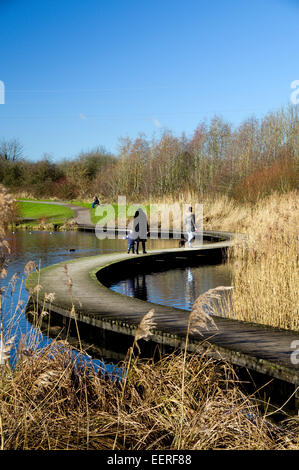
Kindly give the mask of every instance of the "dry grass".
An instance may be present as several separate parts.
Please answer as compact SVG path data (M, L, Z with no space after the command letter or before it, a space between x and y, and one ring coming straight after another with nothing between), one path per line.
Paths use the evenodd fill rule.
M198 197L195 193L187 192L178 195L176 199L169 197L157 200L153 199L149 202L154 205L159 205L162 209L159 215L159 226L162 220L168 221L168 208L173 206L174 210L170 217L170 228L184 228L184 218L186 207L191 206L195 207L195 204L203 204L203 230L239 231L246 226L247 221L250 216L251 208L250 204L240 204L226 196L218 196L215 198L208 196L202 199ZM180 209L176 210L174 205Z
M80 351L71 348L67 341L55 340L40 351L35 344L35 332L28 338L22 337L17 349L17 363L13 370L9 365L7 352L0 370L0 449L5 450L171 450L179 449L198 450L232 449L261 450L298 449L298 419L292 419L278 425L269 422L251 398L244 393L232 368L228 363L211 359L208 349L205 354L187 354L186 350L164 356L157 362L136 357L133 349L139 340L149 338L155 325L154 311L150 310L141 321L135 338L125 360L117 365L124 371L122 381L104 371L96 371L92 364L79 360L78 352L84 353L80 345ZM203 307L222 289L214 289L200 297L194 305L194 311L190 313L190 331L199 326L208 328L214 324L207 320ZM72 283L66 270L66 287L71 293ZM44 314L44 310L36 317L36 330L40 329L40 319ZM37 268L33 263L28 263L25 269L29 272ZM5 342L10 350L14 339L7 337ZM47 301L52 301L55 294L47 294ZM36 295L40 292L37 285Z
M254 322L299 331L298 290L299 281L298 270L298 236L299 202L297 190L284 194L275 193L268 197L260 200L254 205L248 203L240 204L224 196L200 201L192 194L181 195L176 201L180 204L203 202L204 230L220 230L245 234L244 240L237 239L229 254L233 277L232 306L225 314L231 317L246 321ZM163 203L173 204L171 199L164 199Z
M71 348L67 341L55 340L41 350L37 346L35 330L29 338L22 337L18 347L8 333L5 339L6 354L0 366L0 449L7 450L164 450L187 449L193 450L226 449L270 450L275 449L298 449L298 419L289 420L279 426L269 422L251 398L244 393L232 368L228 363L216 361L207 354L189 354L184 351L164 356L157 362L136 357L133 348L140 340L149 338L155 325L154 311L150 310L141 321L135 338L125 360L117 365L124 371L122 380L96 369L89 363L79 360L78 352L85 354L81 345L79 351ZM221 289L214 289L200 297L194 304L194 311L190 313L190 331L198 326L213 327L213 322L207 320L204 308ZM16 348L17 362L13 369L9 366L8 353L12 346ZM45 313L43 306L35 321L36 331L40 330L42 317ZM66 288L72 293L72 282L66 270ZM26 272L38 269L32 261L26 265ZM47 302L54 301L53 293L47 295ZM35 292L39 296L39 283Z
M239 206L231 201L225 201L224 197L207 207L205 212L209 221L204 228L219 229L242 233L247 236L242 240L237 239L229 254L232 265L232 283L234 287L232 294L232 307L227 312L228 316L242 320L264 324L299 331L298 287L299 283L298 268L298 233L299 205L298 192L294 191L286 194L273 194L253 205L246 204Z
M181 400L181 375L183 354L171 355L156 363L134 358L128 370L125 388L118 382L98 374L89 366L76 366L69 346L65 342L57 341L38 353L23 347L19 352L19 360L14 372L7 367L1 377L0 398L0 412L1 418L0 435L1 449L113 449L139 450L152 449L282 449L296 448L296 432L292 427L281 428L266 421L255 406L238 388L232 371L227 364L220 364L204 356L188 355L185 362L185 383L183 404ZM183 435L180 434L179 420L183 405ZM121 364L125 370L127 363Z
M10 254L10 248L8 243L5 239L5 230L7 226L13 219L15 211L14 202L11 196L10 196L2 185L0 185L0 215L1 213L0 222L0 278L5 275L5 270L2 272L1 270L5 262L6 257Z
M236 241L235 245L231 252L233 271L233 281L234 289L232 293L233 308L228 314L242 320L251 321L288 329L299 330L298 287L299 283L298 268L298 236L299 202L297 193L293 192L285 195L273 195L255 206L246 229L247 239Z
M246 449L251 450L298 449L298 418L276 425L268 421L255 404L242 390L230 365L224 362L217 362L206 355L189 354L185 351L166 356L156 363L135 357L131 347L125 361L119 365L126 373L122 382L95 371L91 365L78 363L68 343L57 340L38 352L33 340L22 338L17 351L18 363L12 371L6 359L14 341L8 334L2 344L4 364L0 365L0 449L57 449L137 450L182 449ZM243 227L248 235L246 242L236 244L231 254L231 261L234 265L233 313L245 319L261 322L298 329L296 316L297 229L298 205L296 192L283 196L274 195L253 207L244 206L241 213L229 213L225 219L224 202L215 201L210 207L210 228L225 228L238 231ZM207 294L197 300L190 315L189 331L206 321L203 309L209 299ZM146 338L154 323L154 312L150 312L139 328L134 344L141 338ZM71 283L66 272L68 287L71 292ZM36 269L36 266L27 265L27 270Z

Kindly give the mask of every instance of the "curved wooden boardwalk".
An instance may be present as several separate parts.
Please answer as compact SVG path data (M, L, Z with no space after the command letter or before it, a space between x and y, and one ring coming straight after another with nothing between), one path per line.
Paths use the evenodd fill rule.
M134 268L134 263L153 263L164 260L185 257L200 257L204 257L219 256L233 241L228 241L207 244L191 249L173 249L151 252L145 255L134 256L123 253L104 254L86 258L81 258L41 269L39 282L42 286L39 296L41 304L44 293L55 292L55 301L50 305L45 304L52 311L69 318L73 301L75 306L77 320L94 327L134 337L137 326L142 318L151 308L155 308L155 320L157 325L150 340L162 346L184 347L189 312L170 307L158 305L116 293L106 287L98 279L114 271L119 272ZM207 331L202 329L202 336L198 334L191 335L188 350L199 351L209 348L209 353L218 358L223 358L238 366L244 366L250 369L293 384L297 387L299 383L299 365L292 364L291 355L294 351L291 345L294 340L299 340L299 333L218 317L214 317L217 329ZM27 289L33 288L39 281L36 272L28 277L26 283ZM72 280L72 293L68 292L66 285L65 263L67 266L68 274ZM219 232L218 237L231 238L226 234Z

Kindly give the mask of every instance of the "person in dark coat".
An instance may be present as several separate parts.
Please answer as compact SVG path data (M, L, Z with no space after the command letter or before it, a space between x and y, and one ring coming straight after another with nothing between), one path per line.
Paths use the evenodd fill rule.
M99 205L99 200L97 196L95 196L92 204L92 208L93 208L98 205Z
M147 217L145 213L142 209L138 209L135 213L133 223L134 227L134 231L135 231L137 235L136 242L136 254L140 253L139 252L139 243L141 242L144 255L146 252L147 254L146 250L145 245L149 231L149 225L148 227Z

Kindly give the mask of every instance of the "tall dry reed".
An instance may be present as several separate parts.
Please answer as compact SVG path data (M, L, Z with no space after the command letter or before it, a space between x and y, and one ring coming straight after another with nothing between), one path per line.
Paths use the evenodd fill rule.
M299 283L298 260L298 236L299 200L296 191L288 194L280 195L275 194L257 204L252 211L250 219L246 229L246 238L242 240L237 240L230 253L233 269L232 273L234 289L232 293L232 308L229 315L242 320L255 322L299 331L298 287Z
M2 449L62 450L87 449L105 450L113 448L117 450L202 449L284 449L297 448L295 422L279 427L266 421L254 404L239 388L233 372L228 364L218 363L207 357L188 353L185 363L185 390L183 404L181 394L181 372L183 353L166 356L156 363L149 360L136 359L131 364L131 370L124 391L117 380L96 372L92 366L76 363L68 344L62 341L55 341L41 351L27 350L24 344L15 369L6 368L1 380L0 395L0 440ZM183 405L183 434L179 425ZM123 362L122 367L126 368L127 364Z
M40 351L31 339L23 337L18 349L16 367L12 369L7 359L9 350L13 345L13 338L8 337L0 377L0 449L37 449L41 450L66 449L124 449L128 450L209 449L298 449L298 419L290 420L278 426L267 421L254 402L244 394L230 365L224 362L218 362L205 355L190 354L186 351L166 356L157 362L130 356L119 366L127 373L123 384L113 376L96 371L90 363L78 362L68 342L56 340ZM251 280L258 266L262 266L268 274L259 281L274 285L275 279L273 270L286 254L293 261L294 251L295 215L299 209L294 194L285 199L278 196L269 198L267 202L246 213L248 218L258 215L255 226L248 227L248 238L245 245L238 244L232 253L235 272L233 295L235 306L239 300L242 312L247 297L259 295L257 290L248 284L247 295L242 297L244 279ZM154 311L148 315L140 326L134 344L140 339L146 338L154 324ZM201 314L204 299L200 298L190 315L190 331L205 319ZM286 218L287 228L277 222L270 232L268 224L275 223L277 213ZM291 270L285 262L283 273L290 284ZM72 296L72 282L66 269L66 286ZM26 270L37 269L36 265L29 265ZM269 304L265 303L265 316L269 311ZM284 284L278 294L286 293ZM54 294L48 294L50 303ZM275 263L271 265L274 252ZM262 239L268 233L268 239Z
M6 257L10 254L10 248L9 244L5 238L5 230L7 226L13 219L15 210L14 205L14 201L11 196L10 196L2 185L0 185L0 277L5 276L6 272L3 267L4 266Z
M123 377L96 370L91 362L82 361L78 353L84 354L81 342L79 350L75 350L65 341L55 340L41 350L36 342L37 336L33 330L32 337L22 337L16 351L17 365L12 369L8 360L8 349L16 346L13 339L8 337L5 361L1 366L0 383L0 445L2 449L59 450L92 449L96 450L227 449L298 449L298 420L290 420L278 426L267 421L254 402L244 394L230 365L210 358L208 350L205 355L191 354L184 351L164 356L157 362L133 356L133 346L124 362L117 364L123 370ZM190 332L197 327L213 326L213 321L208 321L204 308L220 289L216 289L200 297L194 305L194 311L190 313ZM148 311L137 329L133 345L149 337L155 325L154 311ZM72 282L66 269L66 289L72 292ZM36 329L40 330L39 316L46 314L43 305L41 313L36 314ZM26 265L27 272L38 268L33 263ZM55 298L52 292L44 301L51 302ZM39 283L34 294L39 296Z
M237 237L234 246L229 252L229 260L232 270L232 283L234 287L231 297L232 301L226 310L225 314L233 318L294 330L299 330L298 291L299 280L298 269L298 236L299 204L298 191L294 191L284 194L275 193L253 204L236 202L226 196L215 197L214 199L210 197L200 200L193 193L179 195L176 202L182 207L185 203L193 205L197 202L203 204L203 230L220 230L243 234L244 238ZM160 202L171 205L175 202L171 197ZM181 222L183 210L179 215Z

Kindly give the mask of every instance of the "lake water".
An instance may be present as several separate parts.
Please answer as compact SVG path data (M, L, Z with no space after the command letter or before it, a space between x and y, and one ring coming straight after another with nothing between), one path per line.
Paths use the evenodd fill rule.
M227 286L231 285L231 272L228 266L223 264L217 265L203 265L199 267L188 267L172 269L164 272L143 274L139 275L111 284L109 287L116 292L151 302L163 305L170 306L185 310L191 310L194 302L197 297L211 288L219 286Z
M3 314L4 326L10 330L10 335L16 335L16 344L23 333L27 335L33 332L33 326L26 320L25 307L29 296L24 286L24 267L29 261L33 261L42 268L46 266L76 258L89 256L112 252L124 252L127 248L127 240L120 239L110 240L99 240L93 233L76 231L72 232L66 232L16 231L15 233L9 232L7 237L12 247L12 253L8 268L8 276L0 281L0 287L6 289L3 305ZM111 285L112 289L120 293L140 298L147 301L189 310L197 296L210 288L220 285L230 285L230 272L228 267L224 265L217 265L213 266L187 267L164 272L144 274L133 277ZM178 240L148 240L146 250L178 247ZM46 335L37 334L40 346L47 344L49 339ZM12 284L11 279L17 273L18 277Z

